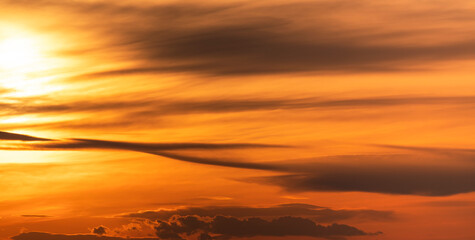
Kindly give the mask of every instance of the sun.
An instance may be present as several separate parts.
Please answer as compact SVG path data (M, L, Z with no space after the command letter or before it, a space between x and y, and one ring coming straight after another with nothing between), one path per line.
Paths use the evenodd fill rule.
M48 35L13 27L3 28L0 25L0 89L8 89L7 95L15 97L26 97L44 95L59 89L57 86L50 83L58 77L58 67L62 66L62 61L50 53L55 51L56 45L54 39L49 38Z
M41 58L41 53L38 44L31 38L15 36L11 36L13 37L8 37L0 41L0 68L5 71L9 71L14 70L19 68L23 68L34 67L33 65L40 62ZM23 69L22 71L30 71L27 69Z

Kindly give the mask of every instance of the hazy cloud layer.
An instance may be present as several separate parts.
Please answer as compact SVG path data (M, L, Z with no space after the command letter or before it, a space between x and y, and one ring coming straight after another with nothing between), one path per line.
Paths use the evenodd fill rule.
M410 38L417 34L410 31L376 31L370 28L356 27L342 21L338 22L331 18L330 12L338 14L357 9L364 11L385 11L393 13L395 18L399 17L396 11L388 11L384 7L369 3L356 4L349 1L341 1L331 2L323 1L315 4L299 2L289 4L261 5L246 3L231 5L200 5L170 4L141 8L120 5L98 6L90 5L80 11L93 9L95 14L110 16L122 20L130 17L134 22L120 21L120 25L110 24L102 31L117 33L114 40L126 48L135 50L138 58L152 66L112 71L126 73L149 72L198 72L217 75L232 75L319 71L335 71L339 72L358 71L391 71L411 68L413 64L420 64L461 59L473 59L475 55L475 41L469 38L456 42L440 43L431 45L416 41L410 44L387 43L389 32L395 38ZM435 36L441 34L433 30L426 35ZM377 22L380 28L389 27L381 22ZM305 21L313 22L310 27ZM311 17L318 13L319 17ZM204 19L214 19L209 22ZM138 27L137 21L142 24ZM429 15L424 16L429 19Z
M420 40L432 37L442 37L446 34L461 34L449 29L433 29L422 24L440 19L429 13L436 12L440 15L460 16L444 10L443 5L425 4L426 11L409 10L400 11L404 6L396 4L384 5L371 1L358 3L346 0L339 1L299 2L281 4L258 4L250 2L239 2L232 4L189 4L178 3L144 4L138 5L131 2L90 2L38 1L33 4L43 11L63 11L73 16L82 16L82 23L69 23L62 26L77 29L88 29L107 41L107 45L97 48L104 51L121 52L129 59L134 59L142 63L134 67L117 69L89 74L84 77L160 72L191 72L225 76L230 75L265 74L324 71L337 72L368 71L396 71L404 69L413 69L415 65L427 66L440 61L475 59L475 39L467 37L457 41L447 41L426 43ZM375 19L367 19L359 26L335 17L336 16L356 12L362 15L372 13ZM412 26L404 30L396 24L391 25L387 24L388 18L399 19L411 18L420 27ZM7 1L7 6L21 8L26 1ZM466 15L473 14L473 10L467 9L459 8ZM84 54L97 49L84 49ZM452 24L458 23L453 17ZM389 16L377 14L382 12Z

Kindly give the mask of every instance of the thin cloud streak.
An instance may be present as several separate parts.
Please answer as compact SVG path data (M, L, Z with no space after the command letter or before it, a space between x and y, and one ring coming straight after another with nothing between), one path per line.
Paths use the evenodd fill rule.
M51 139L34 137L32 136L22 134L18 134L14 133L0 131L0 140L5 140L24 141L51 141Z
M19 103L11 104L4 103L0 104L6 111L3 116L40 113L72 113L128 110L140 115L177 115L184 114L217 113L235 112L256 111L302 109L323 108L342 109L349 108L386 107L412 105L471 105L475 104L475 96L384 96L382 97L335 99L304 98L302 99L228 99L198 100L194 99L186 100L153 99L149 99L126 101L112 101L104 100L101 102L92 102L82 101L59 104L49 104L50 101L38 104L28 102L28 107L18 107Z
M298 162L288 163L291 161L259 163L246 161L234 161L218 158L188 156L177 153L164 152L191 149L199 149L209 151L223 149L234 149L278 147L286 147L279 145L251 144L222 144L176 143L156 144L119 142L87 139L77 139L70 142L56 142L25 145L25 149L34 150L66 150L97 149L126 150L146 153L186 162L225 167L278 172L284 175L251 178L244 181L263 184L278 185L290 192L311 191L353 191L372 192L390 194L399 194L433 196L444 196L475 191L475 166L465 164L461 166L432 165L428 166L423 164L419 165L409 164L403 162L412 159L429 159L433 156L415 155L363 155L331 156L326 158L335 163L321 163L325 158L315 159L317 161ZM458 156L453 154L439 156L444 161L464 160L466 156ZM363 160L368 164L365 165L354 164Z
M284 170L284 167L270 164L265 164L246 162L237 162L224 159L208 158L203 158L164 152L161 151L188 150L205 150L210 151L214 150L235 149L264 148L286 148L291 146L266 144L234 143L224 143L220 144L216 143L146 143L124 142L87 139L72 139L68 141L56 140L50 143L28 144L15 144L11 147L5 146L0 149L5 150L31 150L35 151L40 150L85 150L89 149L116 150L122 150L140 152L164 157L177 160L208 165L258 170ZM24 135L19 135L23 138L42 139Z

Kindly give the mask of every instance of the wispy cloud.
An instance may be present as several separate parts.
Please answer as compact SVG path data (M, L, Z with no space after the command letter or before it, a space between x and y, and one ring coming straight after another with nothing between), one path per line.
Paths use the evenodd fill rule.
M14 115L44 113L54 114L74 113L116 111L120 110L133 112L137 115L175 115L184 114L217 113L236 112L253 111L305 109L322 108L334 109L357 108L382 107L413 105L471 105L475 104L475 96L382 96L378 97L356 98L325 99L323 98L309 98L291 99L287 98L275 99L252 98L232 99L228 98L222 99L212 99L208 100L196 99L177 100L167 99L144 99L136 98L128 100L115 100L105 99L99 102L87 101L81 101L58 103L54 103L54 99L43 101L30 101L10 103L0 103L4 111L3 116Z
M18 134L6 132L0 131L0 140L9 140L28 141L50 141L50 139L34 137L32 136L22 134Z
M275 148L288 147L281 145L251 144L235 143L229 144L195 143L142 143L109 141L89 139L73 139L69 140L27 144L23 145L23 150L71 150L100 149L123 150L133 151L151 154L187 162L217 166L258 170L275 171L284 175L258 177L245 180L252 182L276 185L280 186L289 191L354 191L373 192L391 194L404 194L434 196L444 196L475 191L475 165L471 164L454 165L432 164L433 165L408 163L409 159L432 159L434 155L409 154L401 155L362 155L332 156L301 162L295 162L286 161L261 163L245 161L237 161L219 157L199 157L175 153L173 151L197 149L210 151L224 149L269 148ZM433 148L432 153L439 157L440 163L457 160L466 160L466 155L447 154L441 155L436 153L441 149ZM10 148L5 147L2 149L21 149L22 145ZM330 160L334 163L321 163L324 159ZM469 151L469 157L473 157L473 151ZM447 153L447 149L442 149ZM366 164L357 164L362 162Z
M253 4L249 2L230 4L184 4L176 3L135 5L131 3L40 1L34 4L45 12L61 10L73 15L88 16L80 23L68 25L77 29L86 27L97 34L103 36L108 44L97 48L101 50L120 52L141 63L134 67L91 73L84 78L109 75L160 72L189 72L223 76L236 75L289 73L302 72L355 72L396 71L412 69L417 65L426 67L438 62L471 59L475 59L475 40L468 37L457 41L445 41L428 44L420 39L432 37L441 37L454 31L447 29L436 29L408 26L404 29L389 25L384 21L367 21L368 27L355 26L349 22L333 20L334 14L344 14L352 10L359 10L360 14L382 12L391 13L389 17L397 19L413 14L412 19L421 24L434 19L433 15L426 12L444 12L438 16L458 16L456 11L450 12L435 4L427 4L425 14L416 10L396 11L404 6L393 5L393 11L389 11L389 6L340 0L341 1L323 1L316 3L300 2L281 4ZM21 7L25 1L8 1L7 6ZM474 14L470 9L461 10L467 14ZM319 13L317 18L315 12Z
M88 139L51 140L24 135L12 134L5 132L5 139L15 137L15 140L32 141L50 141L52 142L29 144L14 144L2 146L1 150L58 150L85 150L89 149L110 150L123 150L141 152L187 162L209 165L259 170L278 170L282 168L281 166L276 166L269 164L265 164L233 161L225 158L206 158L189 156L167 152L165 151L188 150L205 150L210 151L214 150L235 149L264 148L286 148L291 146L281 145L265 144L243 143L147 143L125 142Z

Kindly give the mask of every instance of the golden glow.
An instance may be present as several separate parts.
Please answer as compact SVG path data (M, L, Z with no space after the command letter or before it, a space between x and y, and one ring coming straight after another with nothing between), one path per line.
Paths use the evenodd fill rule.
M41 35L28 32L23 30L9 28L7 29L1 29L0 42L0 87L11 90L10 96L19 97L42 95L61 89L60 87L51 85L48 83L56 77L54 70L62 63L47 53L52 51L53 42Z
M0 42L0 67L3 69L16 69L22 67L28 67L40 61L41 59L41 55L38 47L32 39L24 37L15 37L9 37Z
M122 240L155 237L155 220L125 218L128 213L162 209L168 210L209 207L208 212L230 217L271 219L288 216L307 218L317 224L346 224L369 233L383 231L384 235L356 236L347 239L422 240L474 240L475 204L475 187L468 186L475 175L474 155L475 143L475 108L475 42L470 34L475 27L471 18L475 13L475 2L461 1L445 4L440 1L353 1L349 0L285 1L149 1L54 0L50 1L0 1L0 214L0 240L9 240L23 232L38 232L82 235L89 239L113 237ZM244 239L315 239L309 236L257 236ZM245 210L249 208L266 208L280 205L297 211L286 214L269 210ZM108 227L107 234L87 237L98 226ZM241 214L218 210L225 206L244 207ZM284 145L290 147L259 147L252 144ZM205 229L186 239L195 240ZM305 204L319 206L307 212ZM131 227L142 221L148 226ZM433 196L416 195L433 191ZM190 143L203 143L202 147L195 147Z

